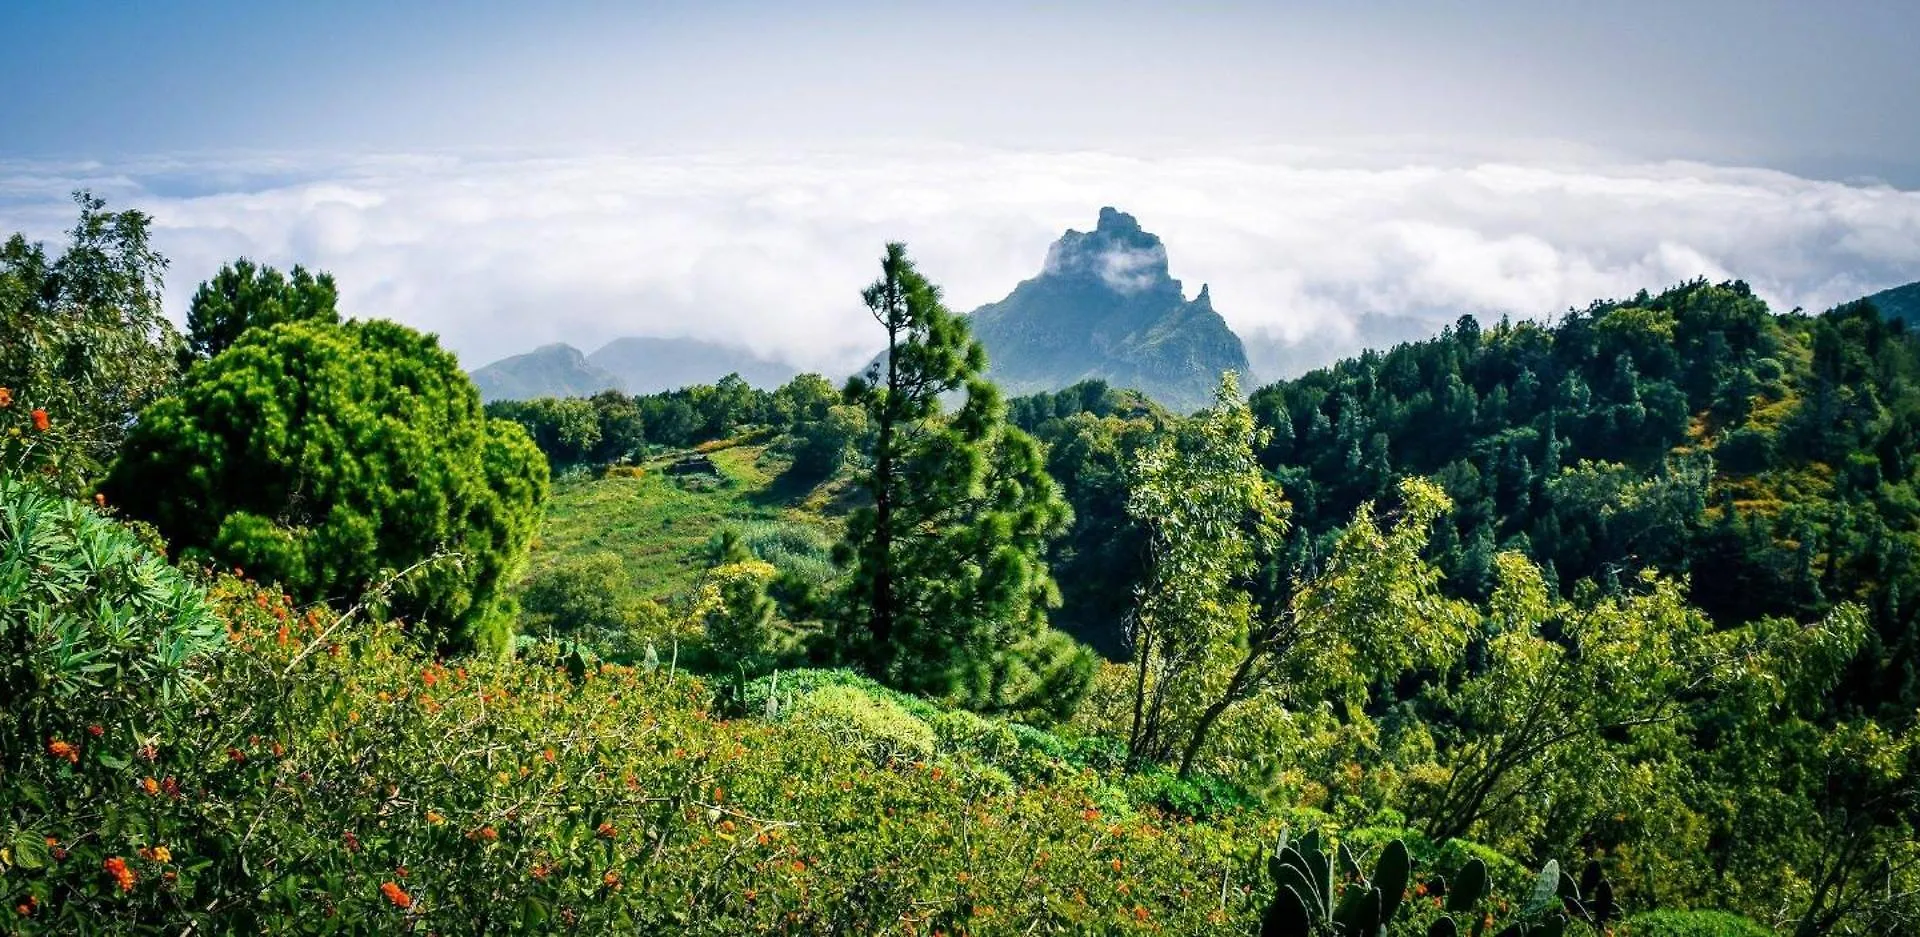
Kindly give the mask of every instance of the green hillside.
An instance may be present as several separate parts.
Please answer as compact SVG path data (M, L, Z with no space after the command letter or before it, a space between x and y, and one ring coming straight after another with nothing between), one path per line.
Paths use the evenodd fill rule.
M818 552L791 550L781 558L792 565L826 562L827 549L838 534L839 523L832 508L845 483L797 481L787 474L792 459L770 451L764 442L715 449L704 455L714 470L678 476L667 473L672 464L692 456L690 452L670 454L595 478L584 472L557 481L529 560L529 572L609 551L620 557L630 597L666 602L689 593L710 563L706 547L721 530L734 529L763 544L816 545Z

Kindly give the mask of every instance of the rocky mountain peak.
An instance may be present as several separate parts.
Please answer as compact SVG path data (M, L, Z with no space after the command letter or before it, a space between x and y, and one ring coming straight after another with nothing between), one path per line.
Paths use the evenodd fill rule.
M1107 207L1101 210L1096 228L1090 232L1069 230L1051 246L1042 270L1042 277L1086 281L1120 294L1178 291L1180 283L1169 275L1166 250L1160 238L1144 230L1132 215Z

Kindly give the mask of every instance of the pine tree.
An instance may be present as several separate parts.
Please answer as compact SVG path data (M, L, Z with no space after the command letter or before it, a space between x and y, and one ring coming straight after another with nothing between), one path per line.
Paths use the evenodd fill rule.
M1042 559L1048 540L1064 529L1069 513L1032 438L1007 424L998 391L980 376L987 364L983 348L970 337L966 322L942 307L937 288L917 271L900 243L888 244L880 278L862 293L865 303L887 335L886 353L861 377L848 382L847 401L864 411L870 428L860 479L873 502L853 515L835 557L853 571L836 602L829 652L900 688L935 694L950 692L963 676L1025 645L1044 630L1046 609L1059 595ZM964 402L951 417L942 413L941 397L964 391Z

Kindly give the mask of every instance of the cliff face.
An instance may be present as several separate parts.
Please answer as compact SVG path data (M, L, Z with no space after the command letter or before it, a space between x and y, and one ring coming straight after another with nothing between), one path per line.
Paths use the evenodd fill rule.
M1040 274L1019 284L1005 299L979 308L971 314L973 331L988 351L992 378L1010 395L1060 389L1096 377L1116 386L1138 389L1170 408L1186 412L1209 404L1223 370L1248 371L1244 345L1213 308L1205 285L1193 300L1186 300L1181 283L1169 275L1165 246L1158 237L1143 230L1133 216L1105 207L1093 232L1067 231L1050 249Z

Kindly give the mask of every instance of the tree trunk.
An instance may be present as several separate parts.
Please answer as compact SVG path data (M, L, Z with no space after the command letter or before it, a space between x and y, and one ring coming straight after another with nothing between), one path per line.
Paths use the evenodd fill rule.
M1249 677L1255 664L1264 653L1258 648L1249 648L1220 697L1205 710L1188 741L1179 764L1177 776L1182 779L1189 777L1193 762L1215 724L1233 704L1241 699L1246 690Z
M901 319L896 272L889 270L886 302L888 342L886 384L879 411L879 423L875 451L874 495L875 500L874 563L868 656L875 677L884 679L892 661L895 632L891 550L893 527L893 441L897 416L899 328Z

